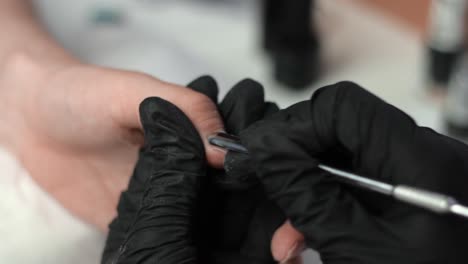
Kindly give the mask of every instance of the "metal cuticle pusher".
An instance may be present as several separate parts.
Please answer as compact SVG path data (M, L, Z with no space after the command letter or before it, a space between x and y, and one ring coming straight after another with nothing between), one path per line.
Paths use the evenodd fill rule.
M375 180L331 167L320 163L317 167L338 177L347 183L361 188L391 196L398 200L438 213L452 213L463 217L468 218L468 207L459 204L453 197L446 195L410 186L400 185L393 185ZM236 136L221 132L220 132L208 137L208 141L212 145L226 150L245 154L249 154L247 148L242 145L239 138Z

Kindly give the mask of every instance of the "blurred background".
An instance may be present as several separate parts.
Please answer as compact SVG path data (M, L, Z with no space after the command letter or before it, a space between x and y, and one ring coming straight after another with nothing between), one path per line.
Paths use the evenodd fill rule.
M308 98L316 88L342 80L354 81L406 111L422 125L462 138L468 134L468 98L462 95L468 84L454 77L454 72L461 71L460 76L466 75L466 69L459 70L465 41L466 21L464 0L416 0L412 1L358 0L345 1L303 0L181 0L175 1L153 0L93 0L71 1L35 0L40 15L50 30L66 47L85 60L97 64L146 72L167 81L183 84L202 74L211 74L219 81L222 96L233 84L245 77L253 78L264 84L267 98L284 106Z
M283 107L308 98L317 88L343 80L354 81L410 114L420 124L461 139L468 138L468 57L464 55L466 23L466 0L351 0L347 1L333 0L126 0L84 0L76 1L34 0L39 15L49 30L65 47L84 60L96 64L145 72L167 81L184 85L201 74L209 74L217 79L223 96L229 88L241 79L250 77L264 84L267 98ZM13 240L19 248L25 247L35 251L33 263L96 263L103 246L104 236L70 216L66 222L54 223L54 215L64 213L59 206L45 210L40 205L50 202L47 197L32 202L40 210L17 213L16 195L8 195L8 189L2 191L10 202L3 212L12 211L12 220L20 226L25 219L37 217L36 233L23 240ZM31 183L24 183L23 193L42 192ZM320 263L317 255L310 251L306 253L306 263ZM5 260L24 259L7 252Z
M183 84L202 74L211 74L219 81L222 96L230 87L242 78L248 77L258 80L265 86L267 98L278 103L283 107L308 98L316 88L343 80L354 81L410 114L422 125L429 126L443 133L451 132L462 138L468 131L468 96L461 96L468 84L453 81L453 73L463 53L465 24L465 0L432 1L428 0L403 1L373 0L326 1L322 0L179 0L175 1L153 0L93 0L71 1L36 0L39 13L50 30L64 45L86 61L98 64L147 72L167 81ZM456 96L447 96L449 83L456 87Z

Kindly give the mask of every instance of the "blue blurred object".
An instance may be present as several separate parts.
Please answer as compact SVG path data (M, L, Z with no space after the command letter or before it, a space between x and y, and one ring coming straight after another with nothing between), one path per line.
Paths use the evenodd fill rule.
M96 8L93 12L91 16L91 20L94 25L122 25L124 21L124 17L122 12L123 11L118 8L111 6L107 7L102 7Z

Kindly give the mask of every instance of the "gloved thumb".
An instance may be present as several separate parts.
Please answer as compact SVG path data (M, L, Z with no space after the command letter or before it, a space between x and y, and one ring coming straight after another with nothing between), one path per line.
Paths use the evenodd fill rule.
M145 144L127 190L122 194L118 207L118 216L110 226L110 231L103 257L103 263L159 263L163 264L196 263L197 253L191 230L198 196L205 176L205 158L203 144L197 131L187 117L176 107L163 99L154 97L145 99L140 106L140 116L142 125L144 129Z

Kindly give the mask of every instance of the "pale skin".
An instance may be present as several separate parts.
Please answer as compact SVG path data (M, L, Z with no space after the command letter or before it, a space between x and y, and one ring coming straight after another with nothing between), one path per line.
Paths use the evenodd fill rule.
M99 67L83 63L71 55L51 37L35 18L31 4L26 0L0 0L0 143L19 159L37 183L73 215L106 232L107 226L116 214L115 210L120 192L125 189L137 158L137 151L143 142L138 110L139 103L146 97L157 96L172 102L188 115L203 139L214 132L222 130L223 125L215 105L205 96L180 86L164 82L146 74ZM272 242L272 252L277 260L284 260L293 246L302 243L303 237L286 222L276 233ZM225 153L205 144L207 160L212 166L221 167Z

